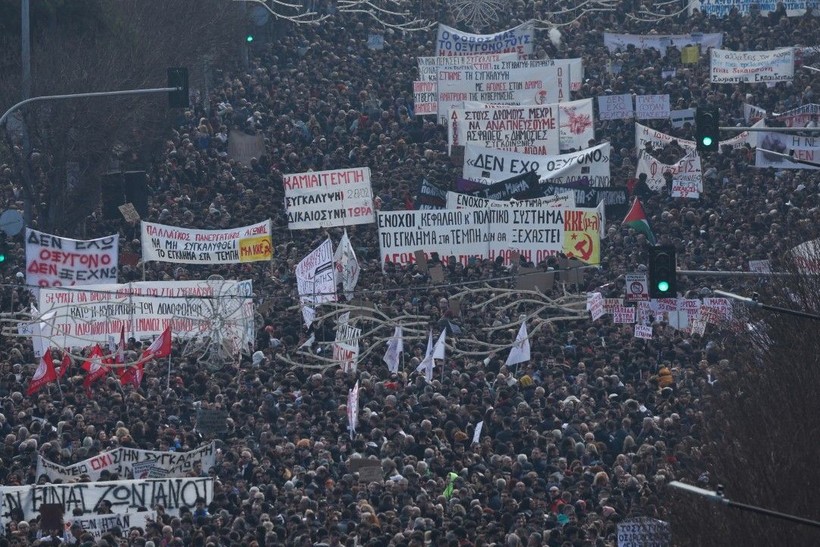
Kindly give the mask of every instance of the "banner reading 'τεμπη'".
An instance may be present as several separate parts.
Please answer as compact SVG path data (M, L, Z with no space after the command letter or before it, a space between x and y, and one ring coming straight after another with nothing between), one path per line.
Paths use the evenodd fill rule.
M193 229L146 222L141 223L142 258L144 262L153 261L194 264L217 264L242 263L271 260L273 251L270 219L253 225L228 229L210 230Z
M285 202L289 229L310 229L365 224L374 222L373 198L370 177L370 169L366 167L290 174L282 175L285 192Z

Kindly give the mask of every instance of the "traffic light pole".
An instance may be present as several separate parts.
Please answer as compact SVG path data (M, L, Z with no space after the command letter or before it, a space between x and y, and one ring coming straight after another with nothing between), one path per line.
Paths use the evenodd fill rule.
M1 128L9 116L14 112L24 106L33 103L53 100L57 100L81 98L104 97L156 93L164 93L181 91L182 87L165 87L161 88L133 89L129 90L109 91L83 93L41 96L29 98L19 102L7 110L0 118L0 126Z

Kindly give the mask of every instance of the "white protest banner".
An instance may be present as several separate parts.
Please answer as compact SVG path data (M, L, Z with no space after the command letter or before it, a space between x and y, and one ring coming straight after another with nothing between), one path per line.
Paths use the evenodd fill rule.
M637 178L642 174L646 174L648 187L656 192L663 191L667 183L664 177L666 173L671 173L673 180L696 182L699 193L702 189L702 169L700 157L695 149L688 152L683 158L674 164L663 164L644 150L640 150L635 178Z
M785 123L789 127L805 127L808 122L817 121L818 114L820 114L820 104L809 103L777 115L776 119L781 122Z
M573 101L567 101L559 103L559 120L560 150L582 150L588 148L590 141L594 141L595 137L594 126L594 111L592 98Z
M601 293L596 292L594 293L588 294L587 303L587 307L590 312L593 322L603 316L605 312L604 307L604 300Z
M347 402L347 409L348 427L351 440L355 438L356 427L358 423L359 405L359 383L357 381L353 388L349 390Z
M675 141L686 150L692 150L696 149L696 144L694 141L682 139L667 134L636 122L635 125L635 134L636 148L640 151L644 150L647 143L651 144L653 148L661 149Z
M721 321L730 321L733 317L733 311L732 300L720 297L706 297L702 300L701 311L704 308L709 308L716 311L714 312Z
M448 125L449 146L458 146L474 143L485 147L530 154L555 155L559 154L559 132L557 103L556 105L508 106L487 110L454 109L450 111Z
M748 265L748 271L752 272L765 273L772 273L770 260L766 259L760 260L749 260Z
M144 530L148 523L157 521L157 511L143 511L126 514L115 514L87 515L75 517L64 515L63 518L65 533L69 535L71 529L75 524L79 526L83 534L88 533L96 540L100 539L105 534L111 532L113 528L117 527L124 532L134 528L141 528Z
M820 273L820 239L815 239L804 242L792 248L788 253L790 257L794 262L798 269L799 273L806 275L811 274L816 274Z
M626 292L625 299L630 302L643 301L649 301L647 273L627 273L625 276L625 288Z
M560 102L569 98L569 77L563 66L532 61L501 61L490 65L488 69L452 67L439 67L437 77L438 99L438 114L441 123L445 123L449 111L454 108L459 108L464 101L498 104L519 105L537 104L542 105Z
M670 99L668 94L661 94L659 95L637 95L635 98L635 115L636 119L670 119Z
M758 83L762 82L769 83L784 81L792 81L794 76L794 48L782 48L777 50L763 51L735 51L716 49L711 49L711 60L710 83Z
M78 240L65 238L26 228L25 236L26 246L26 284L33 287L47 287L84 285L105 282L116 282L118 273L119 234L91 240Z
M39 516L42 504L61 504L64 515L70 515L75 508L80 509L85 513L93 513L99 510L101 501L110 501L112 512L116 514L134 514L140 507L154 508L161 503L169 515L176 516L182 507L193 509L198 498L204 498L207 504L213 501L214 489L214 478L209 477L195 478L169 478L57 484L0 487L0 497L2 504L0 511L0 525L5 526L13 517L14 512L21 511L24 520L32 520Z
M621 305L615 307L612 312L613 316L613 322L616 323L628 324L632 324L636 322L636 308L632 306L625 306Z
M253 290L251 281L192 280L188 281L165 281L136 282L127 284L93 285L72 289L47 288L40 291L38 306L42 313L41 320L49 313L54 313L48 321L53 341L64 347L83 347L96 342L106 343L109 336L118 336L122 329L137 339L153 338L160 335L169 325L175 338L188 339L210 333L218 328L226 340L234 344L237 350L254 341L254 327Z
M754 166L760 168L791 169L806 169L817 170L820 166L797 162L770 152L791 155L793 159L817 163L820 159L820 138L771 132L758 133L759 144L756 153Z
M624 302L624 298L603 298L603 308L605 313L613 313L616 307L622 306Z
M362 332L361 328L355 327L349 324L349 312L340 315L337 324L335 340L333 346L333 360L339 363L343 371L356 373L357 369L359 350L359 341Z
M652 339L653 329L652 325L645 325L636 323L634 329L634 335L636 338L647 339Z
M283 181L289 229L310 229L373 223L374 219L373 198L370 177L370 170L367 166L354 168L283 175Z
M677 179L673 178L670 195L673 197L679 197L693 199L699 199L701 190L700 189L701 184L694 180Z
M695 9L706 16L726 17L730 15L734 17L747 16L753 11L765 15L776 11L780 1L775 0L694 0L686 5L691 15ZM816 3L809 0L790 0L783 3L788 17L794 17L801 16L816 9Z
M433 114L437 114L437 109L438 105L437 98L437 86L435 81L413 81L414 103L414 114L417 116Z
M695 121L695 116L696 110L693 108L685 108L687 109L673 110L670 111L669 116L672 127L677 128L682 128L686 124L694 125Z
M334 255L334 268L337 287L341 283L347 300L352 300L354 296L353 292L357 284L360 273L360 267L353 247L346 230L345 230Z
M544 197L522 200L513 200L507 201L490 199L447 191L447 209L484 208L508 208L541 209L575 208L575 194L571 192Z
M302 306L302 311L305 322L309 326L313 320L314 314L313 304L336 301L336 289L333 246L330 238L325 241L301 260L295 270L298 292Z
M480 442L480 438L484 423L484 421L482 420L476 424L471 444L477 444Z
M671 544L671 528L668 522L663 521L648 517L637 517L624 520L617 524L617 547L645 547L651 545L654 547L669 547Z
M514 60L519 58L517 53L511 52L509 53L497 53L473 55L468 55L437 57L417 57L417 62L419 74L419 81L432 82L436 82L438 67L446 67L465 66L469 65L487 67L488 64L497 62L503 60Z
M107 471L124 479L145 478L133 475L132 466L137 463L146 462L167 472L168 478L181 477L195 470L196 463L202 466L197 472L206 472L216 463L216 450L214 442L186 452L169 452L146 450L124 447L119 447L113 450L104 452L75 464L64 466L56 464L38 455L37 466L37 476L45 475L52 481L70 482L77 479L82 475L87 475L91 481L99 481L102 471Z
M602 95L598 96L598 100L599 120L630 119L634 117L633 103L631 94L623 94L619 95Z
M382 263L408 264L415 261L415 251L422 249L429 256L434 252L443 257L453 256L457 262L467 265L471 258L494 259L500 255L507 262L515 254L537 264L560 252L589 264L598 264L600 257L599 217L594 209L491 209L380 212L377 219Z
M505 151L469 144L465 146L462 178L488 184L528 172L536 172L539 177L539 183L564 184L582 184L594 187L610 187L610 153L611 147L609 143L603 144L577 152L555 155L536 155Z
M270 219L256 224L234 228L214 230L204 230L165 225L141 221L141 234L142 258L144 262L152 261L194 264L229 264L271 260L273 253L271 225Z
M655 49L664 54L669 47L675 47L679 49L689 45L701 44L703 50L710 48L722 47L722 33L695 33L679 35L667 35L657 34L645 35L623 34L604 32L604 45L610 52L625 51L630 45L638 49Z
M515 27L493 34L475 34L467 33L440 23L438 27L436 47L436 56L454 56L498 53L515 53L521 57L533 54L535 39L534 21L528 21Z
M743 103L744 119L746 123L753 123L762 120L766 118L767 112L765 108L758 107L747 103Z

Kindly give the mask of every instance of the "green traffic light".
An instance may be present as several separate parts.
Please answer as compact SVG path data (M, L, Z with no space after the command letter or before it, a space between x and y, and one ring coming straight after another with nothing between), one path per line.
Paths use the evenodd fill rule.
M248 42L249 43L254 41L254 36L250 34L246 36L246 42Z
M710 146L711 146L712 142L713 142L711 137L707 136L704 136L702 139L702 144L707 147Z
M0 253L0 263L5 262L6 257L5 254Z
M669 283L666 281L660 281L657 283L657 287L660 292L667 292L669 289Z

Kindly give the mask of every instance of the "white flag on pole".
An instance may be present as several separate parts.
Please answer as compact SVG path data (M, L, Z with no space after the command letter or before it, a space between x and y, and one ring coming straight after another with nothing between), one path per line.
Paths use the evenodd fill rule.
M426 353L424 358L418 366L417 365L416 371L421 372L423 371L428 382L432 382L433 370L435 366L433 352L433 344L432 331L429 332L428 343Z
M505 364L508 367L512 365L528 361L530 360L530 345L526 326L526 322L522 322L521 326L515 340L514 344L511 349Z
M480 438L483 427L484 422L482 421L481 421L476 424L472 441L472 444L477 444L480 442Z
M353 388L349 390L347 406L348 427L349 429L350 439L353 440L355 436L356 428L358 423L359 405L359 383L357 381Z
M395 327L394 334L388 342L386 352L382 360L388 365L389 372L393 373L398 373L400 356L403 351L403 337L402 328L400 325Z
M433 350L433 359L445 360L445 351L446 327L442 332Z
M358 261L346 230L345 231L334 255L335 278L336 286L341 282L345 296L350 301L354 296L353 291L358 281L360 270Z

